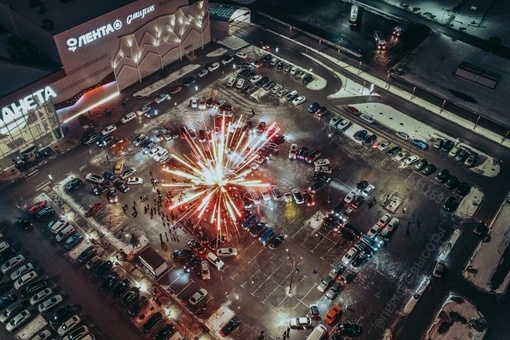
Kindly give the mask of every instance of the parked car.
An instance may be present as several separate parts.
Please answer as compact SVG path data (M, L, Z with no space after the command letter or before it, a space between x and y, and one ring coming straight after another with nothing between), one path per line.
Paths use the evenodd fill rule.
M241 324L241 320L236 316L234 316L221 328L220 332L223 336L227 336L229 335Z
M330 325L334 323L341 313L342 311L341 307L337 305L333 305L324 318L324 321L325 323Z
M207 290L206 290L203 288L201 288L192 295L188 300L189 304L193 306L197 305L198 304L203 300L205 299L208 294Z

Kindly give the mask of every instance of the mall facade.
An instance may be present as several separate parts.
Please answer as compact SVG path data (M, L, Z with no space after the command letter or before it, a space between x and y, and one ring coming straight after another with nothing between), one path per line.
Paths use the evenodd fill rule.
M184 0L107 0L101 9L91 5L89 0L77 0L65 2L58 0L44 0L44 11L27 9L26 3L15 0L0 0L0 23L7 31L9 44L7 48L13 61L1 66L0 75L3 79L0 102L0 168L5 169L13 164L13 160L22 161L49 146L64 136L60 126L58 110L71 108L87 92L100 87L105 87L105 97L118 92L152 74L161 70L167 65L183 58L211 41L208 1ZM32 53L31 60L40 60L38 67L16 62L16 58L22 58L24 53ZM6 79L17 79L10 83Z

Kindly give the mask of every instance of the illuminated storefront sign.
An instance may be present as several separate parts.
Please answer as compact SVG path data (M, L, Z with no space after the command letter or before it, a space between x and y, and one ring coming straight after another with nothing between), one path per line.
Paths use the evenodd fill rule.
M122 28L122 21L118 19L111 24L110 23L102 26L94 30L82 35L77 38L69 38L67 41L67 46L69 50L73 52L79 47L83 46L103 37L112 33L113 32L118 30Z
M53 89L49 86L47 86L43 89L41 89L21 99L16 102L6 106L2 108L1 115L0 119L7 125L15 120L19 117L38 107L41 104L48 101L52 98L57 96Z
M150 6L145 8L144 8L141 10L131 14L127 16L126 21L127 25L131 24L132 21L138 18L144 18L146 14L153 12L155 10L155 6L153 5Z

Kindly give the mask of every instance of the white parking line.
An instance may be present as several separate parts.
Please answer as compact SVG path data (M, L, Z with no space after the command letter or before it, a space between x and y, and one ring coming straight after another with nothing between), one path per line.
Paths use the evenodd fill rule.
M41 190L45 187L50 184L50 180L48 180L46 181L42 183L41 183L34 188L34 189L36 192Z
M258 287L251 293L254 297L254 293L255 293L270 279L283 264L282 262L279 267L268 276L259 286L260 287Z
M245 282L240 285L243 289L245 285L245 284L249 282L259 271L260 273L260 270L258 270L252 274Z
M294 311L298 306L305 305L303 306L307 307L309 306L305 303L303 301L308 295L317 285L315 282L313 285L305 295L300 299L298 299L298 303L296 305L293 309Z

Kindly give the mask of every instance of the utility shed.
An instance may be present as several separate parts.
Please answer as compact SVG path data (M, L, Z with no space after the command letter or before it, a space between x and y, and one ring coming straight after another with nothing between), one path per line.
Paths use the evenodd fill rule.
M168 269L168 266L164 258L155 250L151 247L147 247L147 248L138 254L138 258L141 264L151 273L156 277L157 277Z

